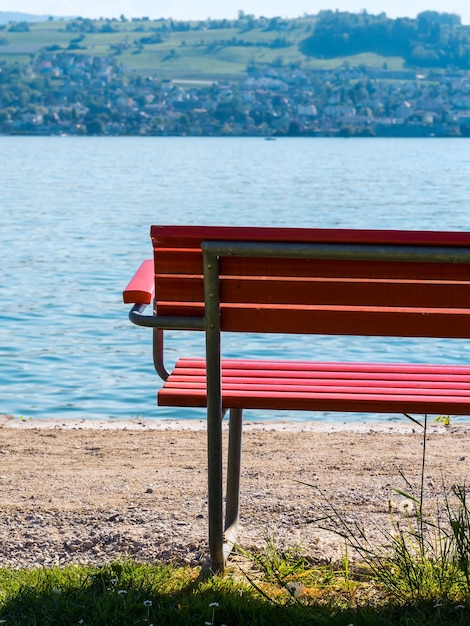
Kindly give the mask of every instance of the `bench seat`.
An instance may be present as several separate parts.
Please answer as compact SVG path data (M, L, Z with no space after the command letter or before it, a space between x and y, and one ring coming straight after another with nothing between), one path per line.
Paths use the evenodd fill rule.
M470 411L470 366L363 363L307 362L276 360L246 360L224 359L222 363L222 402L223 408L325 411L350 411L354 412L456 414L468 415ZM157 395L160 406L206 407L206 359L181 358Z

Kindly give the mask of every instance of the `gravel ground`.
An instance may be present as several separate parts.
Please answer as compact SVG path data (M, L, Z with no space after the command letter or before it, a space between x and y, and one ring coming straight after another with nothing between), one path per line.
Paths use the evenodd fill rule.
M0 415L0 503L0 566L22 567L76 563L103 563L127 556L146 562L171 561L204 564L207 558L206 435L203 422L163 421L104 422L53 420L16 420ZM371 537L379 539L383 528L390 526L389 501L400 507L400 500L393 488L407 489L400 472L418 489L419 484L423 438L417 427L362 424L279 423L246 423L244 433L239 544L248 549L265 546L267 538L273 538L280 547L299 547L316 562L328 562L341 556L343 545L334 534L321 529L316 521L324 507L323 493L343 517L363 525ZM463 485L470 470L469 426L429 427L425 488L427 503L442 500L443 480L449 490L453 484Z

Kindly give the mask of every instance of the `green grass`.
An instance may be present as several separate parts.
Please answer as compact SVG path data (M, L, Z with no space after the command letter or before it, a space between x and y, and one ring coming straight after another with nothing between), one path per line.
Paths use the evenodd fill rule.
M315 567L304 558L292 552L288 554L268 548L265 554L255 556L256 568L246 568L250 573L243 574L243 565L237 572L233 567L223 576L211 576L199 568L141 564L130 561L119 562L101 567L91 566L70 566L62 568L23 570L0 569L0 624L23 626L55 626L77 624L96 626L208 624L267 626L278 625L333 626L404 625L411 626L468 624L470 620L469 609L462 603L435 598L403 602L390 597L364 573L326 567Z
M17 64L21 65L29 62L31 54L27 52L14 52L16 53L11 53L3 55L0 55L0 60L10 64Z
M8 45L0 47L0 60L9 63L18 60L22 63L30 62L30 55L12 56L10 46L28 46L34 54L42 48L58 45L71 54L89 54L106 57L116 53L112 46L121 45L129 46L116 58L126 66L138 72L153 72L164 78L234 79L245 75L247 66L254 62L263 67L281 61L285 66L294 63L310 69L333 69L340 66L346 61L352 66L365 65L372 67L382 67L386 62L390 69L400 69L404 65L401 57L383 57L372 53L332 59L309 58L299 50L299 43L311 34L312 17L293 20L287 30L276 31L257 28L246 30L235 28L196 30L172 32L160 32L163 40L160 44L141 44L140 39L153 35L152 28L161 29L160 21L112 22L118 32L108 33L85 33L79 44L82 49L67 51L70 42L79 37L80 33L65 31L67 22L57 20L30 24L30 32L18 33L2 30L0 36L8 41ZM270 48L265 46L280 36L291 43L287 48ZM263 45L226 45L234 38L240 41ZM99 29L103 22L96 22ZM144 28L140 33L134 29Z
M240 77L246 69L246 63L235 62L228 60L222 55L216 58L199 54L181 54L178 48L176 58L168 57L169 50L145 50L137 55L128 50L118 57L119 62L140 72L157 74L160 78L181 79L199 79L214 80L236 78Z
M33 29L29 32L16 32L2 31L1 36L7 40L7 45L28 45L46 47L52 45L56 45L67 46L71 40L77 36L76 34L64 31L62 32L54 29L46 30L39 30Z

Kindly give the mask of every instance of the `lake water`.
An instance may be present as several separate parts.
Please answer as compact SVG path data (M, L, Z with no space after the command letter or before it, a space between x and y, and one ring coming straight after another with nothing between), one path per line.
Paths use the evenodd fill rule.
M160 384L151 364L151 331L133 326L127 319L128 308L121 303L121 292L142 259L152 256L148 227L153 223L470 230L470 142L460 139L281 139L270 142L255 138L140 138L0 137L1 159L0 209L1 213L0 350L0 413L37 418L202 418L204 411L158 408L155 397ZM226 355L281 356L296 358L470 363L470 342L439 340L393 340L340 337L253 337L248 350L246 336L231 335L223 341ZM167 333L167 359L170 366L179 355L203 355L203 333ZM247 412L247 419L295 419L354 420L365 416ZM405 419L398 416L368 415L366 420Z

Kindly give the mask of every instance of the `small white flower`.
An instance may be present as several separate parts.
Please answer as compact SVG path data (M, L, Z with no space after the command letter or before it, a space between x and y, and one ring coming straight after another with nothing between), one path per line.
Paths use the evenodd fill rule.
M110 578L110 583L115 584L119 583L118 582L118 578L112 578L111 580Z
M146 600L142 602L145 607L151 607L152 605L152 601L150 600Z
M212 603L211 604L210 602L209 607L214 607L218 608L219 607L219 603L215 602Z
M401 501L398 505L398 510L403 514L408 515L412 515L414 512L414 503L410 500L406 499Z
M466 608L465 605L462 604L454 606L455 610L462 610Z
M286 588L290 594L294 597L298 597L301 593L302 591L302 587L300 583L295 582L291 582L286 585Z
M119 591L118 589L118 594L127 594L127 590L120 589Z

